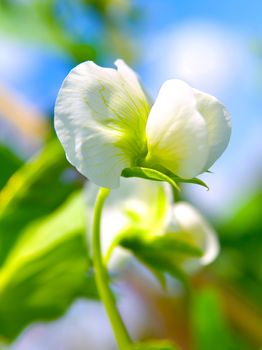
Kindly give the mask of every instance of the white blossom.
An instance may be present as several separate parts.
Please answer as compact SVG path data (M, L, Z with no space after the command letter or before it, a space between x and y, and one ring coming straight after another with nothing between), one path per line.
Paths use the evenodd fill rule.
M65 150L68 160L85 176L97 185L112 188L118 187L121 174L123 169L137 166L149 167L155 169L163 168L183 178L190 179L206 171L217 159L223 152L228 144L231 132L230 117L224 106L214 97L194 89L184 82L174 79L165 82L152 106L139 82L137 75L120 59L115 62L117 69L103 68L90 61L84 62L73 69L65 79L58 95L55 110L55 128L58 136Z

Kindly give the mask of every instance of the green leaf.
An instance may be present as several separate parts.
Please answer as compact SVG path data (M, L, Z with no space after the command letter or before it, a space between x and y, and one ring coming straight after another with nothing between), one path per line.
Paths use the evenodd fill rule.
M202 253L200 249L178 238L176 233L170 233L166 233L165 235L159 236L156 237L152 240L151 245L153 249L158 250L165 252L167 253L165 254L181 254L190 255L194 256L201 257Z
M223 313L223 308L218 294L215 290L209 289L205 289L195 294L191 310L192 321L194 337L194 342L196 345L196 350L237 350L245 350L250 348L245 346L239 336L234 336L229 326Z
M179 349L172 344L166 341L152 341L154 342L135 344L132 348L132 350L177 350Z
M148 237L138 232L135 233L131 231L129 235L122 234L122 238L120 239L119 244L126 249L130 250L135 256L151 270L153 269L155 276L157 270L161 275L156 276L163 286L164 281L162 278L162 273L168 273L174 277L179 279L186 284L186 279L185 274L181 268L181 264L186 258L199 257L203 254L198 248L182 240L175 233L169 233L164 235L147 238Z
M3 263L14 243L19 236L22 229L33 220L40 218L50 213L59 206L76 187L76 184L66 180L69 165L65 158L63 149L57 141L53 141L45 147L42 152L29 162L24 165L15 173L11 177L6 185L0 193L0 266Z
M134 167L130 168L125 168L122 172L121 176L128 178L131 177L135 177L147 179L149 180L162 181L168 182L170 185L178 190L180 190L179 186L176 184L175 180L171 178L165 174L157 170L148 168L138 167Z
M1 190L10 177L23 163L23 161L10 150L7 146L3 145L0 144L0 162L1 166L0 177L0 188Z
M235 204L235 208L231 209L233 213L228 218L226 222L217 222L222 248L221 253L214 266L219 277L224 279L225 283L233 285L252 300L258 308L262 308L262 259L257 258L262 256L262 241L261 237L262 219L261 211L262 205L262 186L260 178L257 184L257 188L254 186L255 191L251 191L251 194L243 193Z
M82 193L75 193L62 206L53 213L42 219L29 225L21 234L0 271L0 337L8 341L14 339L24 327L33 322L53 319L61 315L75 298L83 296L91 298L97 298L97 294L94 279L91 273L87 274L89 263L85 237L86 227L86 220L84 199Z
M262 201L262 183L255 193L253 191L249 197L246 193L241 200L236 201L236 208L234 208L233 214L228 220L228 221L221 226L221 233L226 241L230 241L234 244L238 240L245 239L246 237L255 236L261 237L262 217L261 213Z

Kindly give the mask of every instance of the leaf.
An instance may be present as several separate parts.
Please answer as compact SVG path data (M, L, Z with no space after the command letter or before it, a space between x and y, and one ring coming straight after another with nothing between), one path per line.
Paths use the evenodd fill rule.
M161 273L168 273L174 277L179 279L184 283L186 283L186 277L181 267L181 263L186 258L198 257L202 255L202 252L197 248L188 243L181 240L173 233L166 234L161 236L150 237L148 240L144 235L136 234L133 232L128 236L123 235L119 242L122 247L129 250L143 263L151 270ZM163 282L162 277L160 273L161 279L160 277L161 285Z
M0 193L0 266L4 261L10 249L24 227L33 220L40 218L50 213L59 206L76 187L76 183L70 182L66 178L69 165L65 158L63 150L58 141L53 141L45 147L42 152L29 162L24 165L15 173L11 177L6 185Z
M196 344L196 350L237 350L245 350L250 348L245 346L239 338L234 336L225 318L219 296L213 289L204 289L194 295L192 308L190 309L191 313L195 344Z
M255 193L251 193L251 195L244 195L241 202L240 199L236 204L237 206L234 211L232 216L228 220L228 221L221 226L221 233L223 236L223 240L234 243L239 240L243 239L246 244L246 238L252 236L256 236L261 237L262 217L261 213L262 201L262 183Z
M214 266L219 277L224 279L224 283L233 285L252 300L258 308L262 308L262 273L262 259L257 258L262 255L262 242L261 237L262 217L261 213L262 203L262 192L261 179L257 184L257 190L248 194L243 194L235 204L235 208L233 208L233 212L226 222L217 222L222 250L220 255Z
M131 177L135 177L147 179L149 180L162 181L168 182L170 185L178 190L180 190L179 186L176 183L173 179L161 172L157 170L148 168L138 167L133 167L131 168L125 168L122 172L121 176L128 178Z
M0 175L0 188L1 190L10 177L23 163L23 161L10 150L7 146L3 145L0 144L0 162L1 166Z
M177 254L175 253L190 255L194 256L201 257L202 253L200 249L182 240L177 237L176 238L176 234L171 232L161 236L157 236L153 239L151 244L153 249L162 251L167 253L168 254Z
M80 192L74 194L59 208L55 212L40 220L29 225L21 234L0 271L0 337L8 341L14 339L24 327L33 322L53 319L63 314L68 306L75 298L83 296L91 298L97 298L97 294L93 274L87 274L89 262L85 239L86 225L85 206L83 196Z
M166 341L152 341L154 342L135 344L132 348L132 350L177 350L179 349L172 344Z

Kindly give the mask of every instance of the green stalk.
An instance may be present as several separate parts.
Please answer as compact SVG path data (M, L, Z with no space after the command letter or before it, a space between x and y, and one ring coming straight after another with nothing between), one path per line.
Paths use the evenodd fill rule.
M105 188L100 188L100 190L97 197L94 214L93 229L93 238L92 236L93 244L93 259L95 274L95 278L97 287L101 300L104 305L117 341L120 350L128 350L132 348L132 342L129 336L122 319L117 309L114 296L110 288L109 283L110 279L108 273L104 264L101 250L100 229L102 211L104 203L106 199L110 192L110 190Z

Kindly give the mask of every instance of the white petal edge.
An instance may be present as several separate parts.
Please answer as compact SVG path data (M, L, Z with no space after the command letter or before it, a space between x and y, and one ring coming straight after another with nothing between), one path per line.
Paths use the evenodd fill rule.
M224 106L220 101L211 95L202 92L198 90L194 89L194 93L197 103L198 112L199 111L206 121L208 130L208 139L209 151L208 158L203 171L208 170L218 158L219 158L226 148L229 142L231 134L231 121L229 113Z
M146 127L146 131L149 155L149 159L165 167L177 175L186 178L191 178L201 173L207 161L208 153L208 139L206 122L197 109L196 102L192 88L184 82L176 79L172 79L165 82L162 86L155 102L150 112Z
M119 70L101 67L92 62L88 61L77 66L68 74L63 83L58 95L55 108L55 127L58 137L64 148L69 162L77 168L79 172L96 184L104 187L115 188L119 186L119 180L122 170L130 165L130 155L125 150L126 145L122 142L128 132L139 143L139 136L133 131L144 129L149 108L148 103L134 72L122 61L117 61Z
M203 250L203 256L198 260L201 265L206 265L212 262L217 256L219 252L219 244L216 232L214 230L199 212L193 207L189 204L185 202L180 202L174 205L174 214L176 222L181 230L182 230L181 234L185 233L190 236L191 236L199 248Z
M143 96L144 92L140 82L139 79L138 75L121 59L117 59L114 63L117 68L118 72L122 75L123 79L129 82L129 84L132 84L134 88L134 91L137 91L138 98L139 97Z

